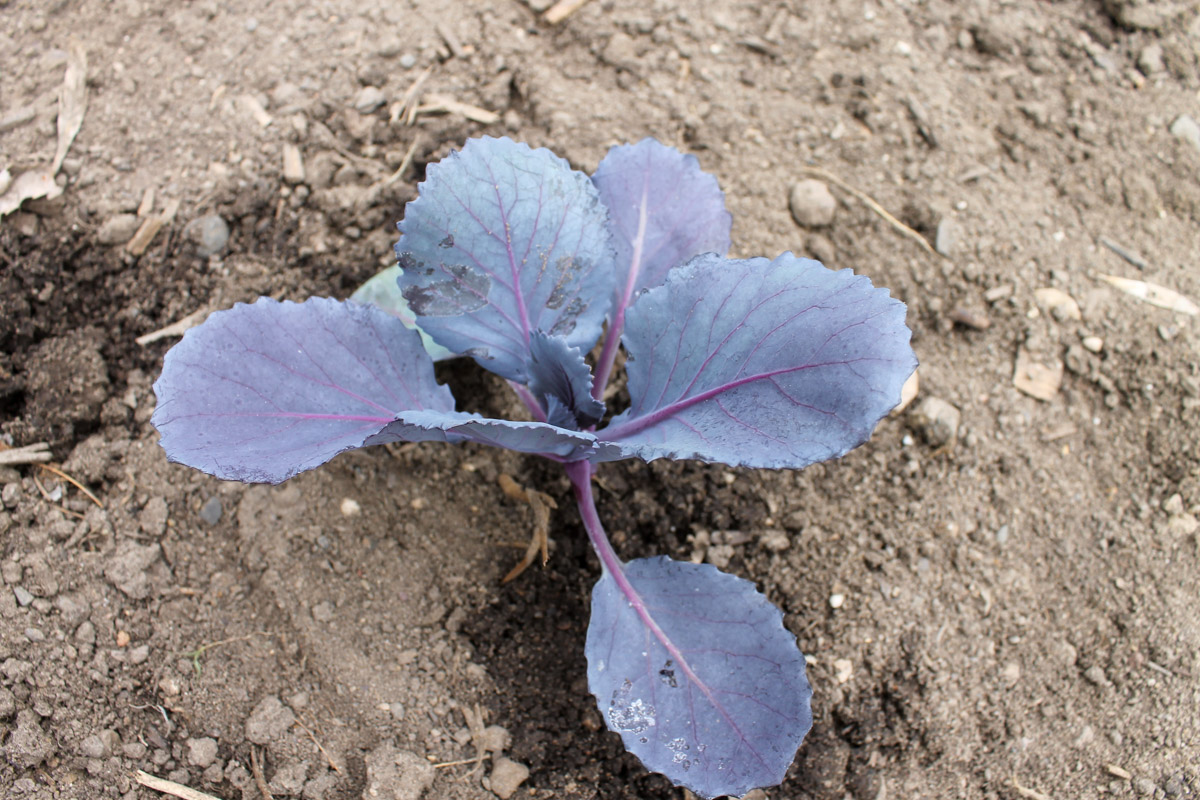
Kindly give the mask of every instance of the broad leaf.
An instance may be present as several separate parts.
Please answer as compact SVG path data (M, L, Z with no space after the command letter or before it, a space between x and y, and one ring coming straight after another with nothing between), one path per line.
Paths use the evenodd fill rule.
M162 374L155 386L158 402L153 418L168 458L228 480L277 483L323 463L346 450L389 441L478 441L524 452L547 453L567 460L591 456L596 450L595 436L539 423L492 420L455 412L451 392L436 382L430 360L416 332L376 307L316 298L301 304L263 299L214 314L167 353Z
M724 795L741 796L753 789L780 783L812 723L810 701L812 693L794 636L782 626L782 613L748 582L711 567L657 557L631 561L618 576L606 571L594 589L586 647L589 686L610 729L620 734L627 749L639 757L646 766L706 799Z
M416 329L420 333L424 347L434 361L442 360L455 356L452 352L434 342L429 336L417 327L416 318L403 297L397 282L401 272L399 265L393 265L378 273L361 285L349 298L353 302L374 305L400 319L407 327Z
M682 153L651 138L647 138L638 143L614 146L600 163L592 178L610 215L610 225L617 253L616 264L614 310L623 308L638 291L660 285L670 270L703 253L725 254L730 245L731 215L724 207L724 195L714 177L702 171L696 157Z
M700 256L673 272L665 285L646 292L630 310L624 339L631 407L597 435L625 457L697 459L750 467L797 468L842 455L868 439L878 421L899 402L901 386L916 366L902 304L849 270L831 271L818 262L786 253L775 259L726 260L712 255ZM609 460L603 452L593 460Z
M398 282L422 329L450 351L474 357L484 367L508 379L525 383L531 335L536 329L563 336L571 345L588 351L598 338L612 291L612 243L606 224L607 214L591 181L551 152L504 139L470 139L460 151L429 167L417 200L408 203L396 252L403 273Z
M548 421L564 427L583 428L593 426L603 417L605 405L591 396L592 375L582 353L569 345L564 337L548 336L537 330L531 337L531 360L528 371L530 376L529 388L536 398L543 401L543 406L549 413L552 405L558 417L548 413Z

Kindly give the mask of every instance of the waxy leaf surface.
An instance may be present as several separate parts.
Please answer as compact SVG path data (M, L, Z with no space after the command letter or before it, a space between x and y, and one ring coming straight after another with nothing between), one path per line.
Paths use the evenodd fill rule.
M696 158L647 137L638 143L614 146L600 163L592 178L610 215L610 225L617 254L616 261L614 309L623 308L639 290L661 285L670 270L703 253L725 254L730 246L731 215L724 207L724 195L714 177L702 171Z
M915 368L904 305L850 270L831 271L817 262L786 253L775 259L726 260L712 255L700 256L670 274L667 283L643 294L629 311L624 338L631 407L597 435L623 457L697 459L750 467L797 468L842 455L868 439L877 422L899 402L901 386Z
M639 757L646 766L706 799L724 795L741 796L753 789L780 783L812 723L810 703L812 693L795 637L782 626L782 613L748 582L711 567L657 557L632 561L617 576L607 571L594 588L586 646L589 686L610 729L620 734L627 749Z
M531 148L508 139L470 139L460 151L429 167L417 199L407 204L396 253L403 272L398 283L421 328L450 351L474 357L480 365L508 379L525 382L531 334L537 330L564 337L571 345L588 351L598 338L612 292L612 245L607 226L607 214L591 181L548 150Z
M324 463L342 451L362 446L405 410L454 411L452 393L435 381L432 364L417 334L396 318L374 307L316 297L300 304L261 298L252 305L243 304L212 314L204 324L191 330L165 355L163 372L154 387L159 402L152 418L169 459L229 480L277 483Z

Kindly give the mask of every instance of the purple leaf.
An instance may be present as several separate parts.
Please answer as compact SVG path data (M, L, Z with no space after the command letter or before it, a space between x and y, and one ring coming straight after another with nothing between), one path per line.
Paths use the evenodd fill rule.
M601 162L592 178L610 215L610 225L616 249L616 289L613 310L622 309L638 291L660 285L672 268L682 265L696 255L711 252L724 255L730 246L731 214L724 208L724 195L714 177L702 171L696 157L682 153L651 138L647 138L638 143L614 146Z
M592 178L610 215L609 225L616 249L615 291L605 349L597 363L597 396L607 383L623 327L627 307L638 291L660 285L670 270L703 253L725 254L730 246L731 216L724 206L724 195L714 177L702 171L697 159L647 137L635 145L621 145L611 148Z
M812 723L810 701L812 693L794 636L782 626L782 613L747 581L705 566L659 557L632 561L617 575L607 570L594 589L586 646L589 686L610 729L620 734L627 749L639 757L646 766L706 799L724 795L740 796L754 789L780 783Z
M362 446L404 410L454 411L451 392L435 381L432 364L417 333L378 308L316 297L300 304L261 298L252 305L236 304L232 309L215 313L202 325L189 331L165 356L163 372L154 387L159 402L151 420L162 435L161 443L169 459L229 480L276 483L324 463L342 451Z
M551 152L501 138L470 139L460 151L429 167L418 198L407 205L396 253L403 271L398 283L421 328L450 351L473 356L482 366L510 380L525 382L531 335L537 330L564 336L571 345L588 351L598 338L612 291L612 248L606 212L591 181Z
M916 366L903 304L848 270L830 271L818 262L786 253L775 259L726 260L712 255L700 256L673 272L665 285L646 292L630 310L624 339L631 407L597 435L625 457L695 459L752 467L797 468L842 455L868 439L878 421L899 402L901 386ZM593 460L609 460L606 452Z
M537 331L531 337L531 360L528 370L530 377L529 388L536 398L543 401L543 407L549 412L552 404L558 417L548 415L548 420L562 426L576 429L594 426L603 417L605 405L591 396L592 375L583 355L578 349L571 347L563 337L549 336Z

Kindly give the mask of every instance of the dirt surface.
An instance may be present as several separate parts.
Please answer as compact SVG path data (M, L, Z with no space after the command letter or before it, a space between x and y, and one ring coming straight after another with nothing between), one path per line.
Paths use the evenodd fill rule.
M547 146L590 172L611 144L653 136L695 154L725 189L739 257L795 250L865 273L907 302L922 379L919 398L846 459L797 473L741 471L693 463L613 464L601 470L600 510L621 555L706 559L753 581L781 606L810 663L816 725L775 799L1200 797L1200 342L1194 317L1152 306L1101 281L1101 273L1145 280L1200 298L1200 138L1180 117L1200 118L1200 11L1193 2L953 2L593 0L556 27L541 20L537 0L277 0L0 0L0 145L0 170L46 166L55 153L57 97L73 36L88 54L87 116L59 176L66 192L0 221L0 430L8 446L48 441L60 468L89 488L99 505L40 466L0 467L0 795L16 798L158 797L134 782L137 769L222 797L346 798L683 798L621 750L586 691L583 645L590 588L599 571L555 465L483 448L424 445L356 452L277 488L230 485L167 462L155 442L152 383L171 339L133 341L195 312L258 297L344 296L390 260L394 226L428 163L484 132ZM816 165L871 196L947 254L926 253L839 186L831 225L799 227L789 209L789 190ZM557 499L550 564L502 587L498 580L520 556L533 516L497 486L501 473ZM453 365L442 371L472 407L499 414L516 408L499 383ZM405 125L403 97L428 70L416 94L435 107L439 95L495 113L490 123L427 110ZM139 257L124 248L134 229L178 200L178 211ZM1042 400L1014 387L1018 359L1040 365ZM1140 267L1115 255L1102 238L1141 256ZM284 164L294 145L305 173Z

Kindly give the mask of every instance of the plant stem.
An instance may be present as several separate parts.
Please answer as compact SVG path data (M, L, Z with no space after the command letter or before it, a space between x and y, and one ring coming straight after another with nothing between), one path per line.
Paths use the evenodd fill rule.
M600 521L596 508L590 480L594 470L593 465L586 461L577 461L563 465L572 484L583 523L589 539L600 560L605 571L613 575L623 590L629 589L626 593L636 595L624 574L623 563L615 552Z

